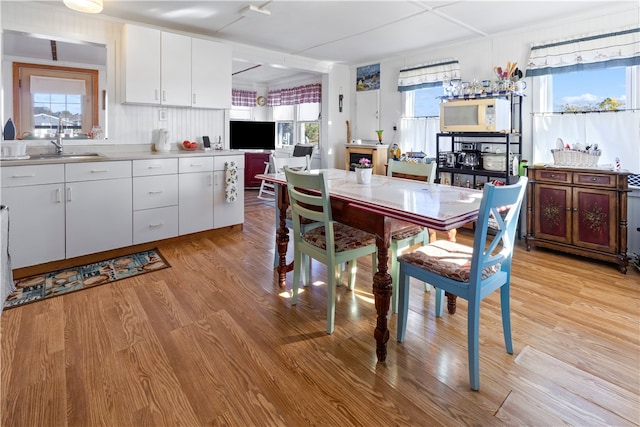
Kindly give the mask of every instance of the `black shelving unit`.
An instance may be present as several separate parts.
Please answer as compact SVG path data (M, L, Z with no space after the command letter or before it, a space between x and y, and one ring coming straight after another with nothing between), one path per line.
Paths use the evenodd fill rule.
M509 184L516 182L518 178L517 167L514 175L513 172L512 161L514 155L518 155L518 161L522 159L522 94L503 94L492 98L505 98L511 101L511 132L445 132L437 133L436 144L437 157L438 161L437 176L442 184L448 179L451 185L456 184L456 177L459 178L460 185L465 186L469 181L469 186L478 187L488 181L497 179ZM505 171L491 171L483 169L482 158L478 167L451 167L446 164L446 153L458 153L463 151L463 144L466 150L475 150L481 153L487 145L500 148L500 153L505 156ZM443 178L443 174L449 174L448 178ZM486 99L491 96L481 96ZM452 97L447 99L460 99Z

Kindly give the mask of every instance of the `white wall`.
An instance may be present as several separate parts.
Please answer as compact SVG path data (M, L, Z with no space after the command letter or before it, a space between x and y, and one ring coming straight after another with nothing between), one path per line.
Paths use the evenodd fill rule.
M397 89L397 79L400 69L410 67L444 59L454 58L459 60L463 80L482 79L494 79L493 66L506 66L507 61L516 62L521 70L526 70L526 65L532 44L554 40L578 37L582 35L613 30L630 26L638 26L640 22L640 3L629 3L629 10L619 11L588 18L568 18L561 24L549 26L542 23L539 27L525 29L475 41L448 45L433 49L428 49L405 55L380 60L381 79L380 90L380 128L388 132L392 132L392 127L399 124L401 113L401 96ZM532 126L531 113L531 97L526 97L523 106L523 150L525 158L531 158L532 143L531 138ZM356 66L351 67L350 92L355 94ZM633 163L636 169L640 169L640 159ZM355 120L355 111L351 111L351 119ZM432 156L436 153L426 153ZM352 102L352 109L356 105Z

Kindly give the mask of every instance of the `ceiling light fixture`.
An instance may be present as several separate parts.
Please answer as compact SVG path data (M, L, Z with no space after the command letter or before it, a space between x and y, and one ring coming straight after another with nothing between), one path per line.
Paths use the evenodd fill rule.
M103 9L103 0L63 0L64 4L69 8L76 11L87 13L93 13L91 14L100 13Z
M270 16L271 12L270 11L265 9L261 9L260 7L253 5L249 5L249 6L245 8L240 11L241 15L246 17L252 15L261 14L266 16Z

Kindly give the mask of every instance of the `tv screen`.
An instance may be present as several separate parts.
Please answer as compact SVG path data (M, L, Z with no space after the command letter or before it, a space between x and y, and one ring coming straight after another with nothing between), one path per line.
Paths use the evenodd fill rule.
M230 121L230 148L236 150L275 150L275 139L276 129L275 122L259 121Z

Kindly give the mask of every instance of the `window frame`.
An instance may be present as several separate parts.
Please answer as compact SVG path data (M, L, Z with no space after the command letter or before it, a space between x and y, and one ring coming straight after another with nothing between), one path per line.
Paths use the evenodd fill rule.
M33 133L35 128L34 121L33 99L30 90L30 84L27 80L30 75L58 78L74 78L84 80L86 85L86 95L82 97L83 104L88 105L85 115L92 120L83 120L82 133L89 133L94 126L99 126L99 70L93 69L70 67L18 62L14 62L12 66L13 70L13 109L15 113L14 121L17 135L22 135L26 132ZM29 117L27 130L23 116ZM30 100L26 106L26 99Z

